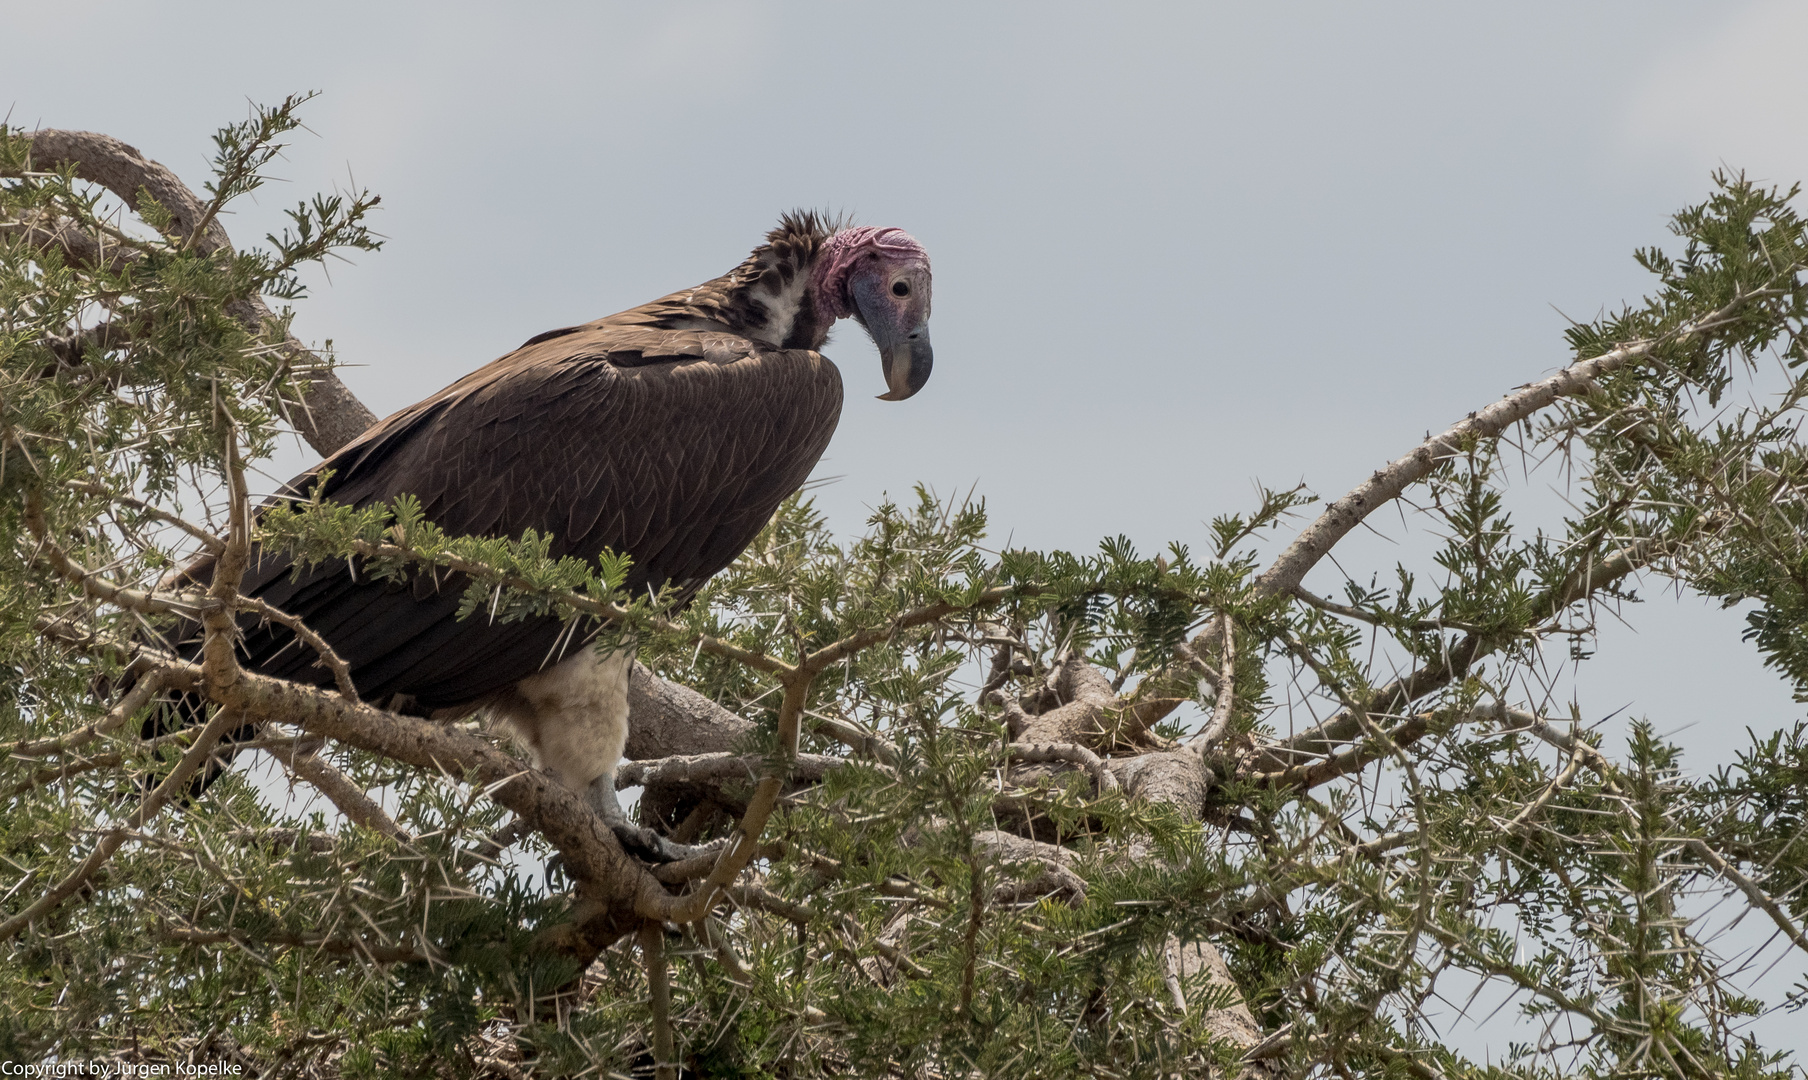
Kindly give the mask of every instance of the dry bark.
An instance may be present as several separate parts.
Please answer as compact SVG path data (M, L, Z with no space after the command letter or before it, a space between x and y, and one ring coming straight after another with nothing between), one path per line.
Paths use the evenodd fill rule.
M1010 776L1019 782L1049 772L1051 765L1101 772L1114 782L1098 782L1100 793L1117 786L1128 797L1171 806L1189 820L1200 821L1215 778L1198 752L1187 748L1155 748L1145 729L1177 704L1169 699L1138 704L1119 697L1106 676L1077 653L1069 653L1043 686L1020 701L1005 703L1006 720L1013 737L1012 757L1029 764L1012 768ZM1187 1009L1183 985L1202 981L1216 993L1227 993L1231 1003L1205 1013L1204 1024L1213 1034L1248 1052L1265 1038L1215 946L1205 941L1183 942L1171 937L1165 948L1169 988L1178 1009ZM994 892L994 902L1020 902L1047 894L1073 903L1085 898L1085 880L1072 870L1073 854L1057 844L1000 830L976 835L974 846L996 863L1027 865L1036 872L1002 884ZM1035 814L1014 805L998 816L1024 831L1037 832ZM1156 857L1150 850L1137 846L1116 853L1116 859L1143 862ZM1244 1078L1270 1076L1266 1063L1249 1063L1237 1074ZM1088 749L1110 750L1130 744L1131 753L1099 761Z
M674 756L730 752L744 746L757 726L688 687L661 679L639 664L634 665L630 676L628 693L630 724L626 753L631 759L642 760Z

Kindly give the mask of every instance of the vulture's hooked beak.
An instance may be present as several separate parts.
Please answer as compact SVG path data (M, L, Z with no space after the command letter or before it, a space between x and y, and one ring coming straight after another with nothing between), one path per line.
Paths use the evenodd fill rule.
M857 276L850 284L856 316L869 333L880 355L888 392L879 396L879 400L896 401L910 398L924 386L931 373L933 358L928 325L929 309L929 280L926 266L897 273L870 273Z
M908 399L925 385L932 370L933 356L927 324L913 330L904 338L889 345L879 342L884 374L889 391L879 396L880 400L894 401Z

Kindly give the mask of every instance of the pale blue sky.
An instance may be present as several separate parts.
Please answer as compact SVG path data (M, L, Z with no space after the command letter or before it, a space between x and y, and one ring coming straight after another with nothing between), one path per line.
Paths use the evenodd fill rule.
M263 234L286 202L351 179L382 194L386 251L334 269L295 321L304 339L334 338L350 384L381 414L409 403L542 331L612 312L724 272L791 206L841 209L913 232L935 260L937 369L925 391L905 404L881 403L877 358L850 326L827 351L842 365L850 402L820 473L844 477L818 496L839 529L855 529L880 495L918 482L987 496L999 541L1083 549L1122 531L1147 551L1173 539L1202 546L1210 517L1250 506L1252 478L1336 495L1425 434L1564 362L1563 312L1583 319L1644 292L1631 249L1664 241L1667 214L1707 192L1709 171L1723 164L1784 183L1808 177L1808 3L1226 4L544 4L142 4L0 2L7 37L0 100L14 125L86 128L115 134L198 183L215 127L294 90L322 89L274 188L226 224L240 242ZM1738 729L1790 723L1801 711L1737 641L1738 617L1686 599L1644 605L1557 694L1596 718L1626 707L1682 734L1697 769L1729 760ZM1404 551L1370 536L1339 556L1364 577Z

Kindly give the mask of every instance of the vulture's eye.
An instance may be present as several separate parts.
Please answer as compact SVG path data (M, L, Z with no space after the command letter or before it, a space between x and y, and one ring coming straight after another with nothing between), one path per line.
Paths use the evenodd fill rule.
M910 291L910 285L906 282L901 280L894 283L891 288L893 295L901 297L909 295Z

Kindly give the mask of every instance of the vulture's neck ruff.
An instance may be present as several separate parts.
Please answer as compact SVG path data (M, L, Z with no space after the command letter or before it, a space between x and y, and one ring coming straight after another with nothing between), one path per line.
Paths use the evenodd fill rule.
M875 256L892 262L920 264L927 275L928 257L923 248L900 228L849 227L811 211L788 213L760 246L729 274L670 298L678 309L665 324L668 328L701 328L704 322L774 348L821 350L835 321L861 315L849 291L850 275L861 261Z

